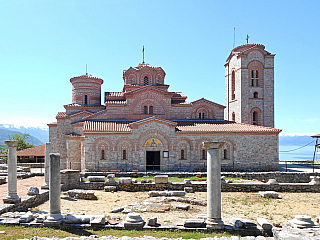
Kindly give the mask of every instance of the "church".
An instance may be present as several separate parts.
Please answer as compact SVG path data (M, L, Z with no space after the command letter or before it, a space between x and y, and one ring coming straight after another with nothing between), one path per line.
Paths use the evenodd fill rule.
M122 91L116 92L109 91L104 93L101 105L101 87L103 79L87 74L71 78L72 90L72 103L64 105L65 111L57 113L55 122L49 124L49 140L51 144L51 152L60 153L61 168L88 171L114 170L129 171L206 171L206 150L202 145L202 141L217 141L226 142L220 151L222 171L275 171L279 169L278 135L282 130L274 128L274 55L265 50L265 46L261 44L246 44L233 49L227 59L225 66L225 106L208 99L200 98L194 101L188 102L185 94L181 92L171 92L165 81L166 72L160 67L155 67L143 62L122 72L124 84Z

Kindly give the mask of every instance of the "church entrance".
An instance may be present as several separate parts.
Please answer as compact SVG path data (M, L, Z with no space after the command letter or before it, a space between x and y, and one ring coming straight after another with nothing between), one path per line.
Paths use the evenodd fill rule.
M160 170L160 151L147 151L146 154L146 170Z

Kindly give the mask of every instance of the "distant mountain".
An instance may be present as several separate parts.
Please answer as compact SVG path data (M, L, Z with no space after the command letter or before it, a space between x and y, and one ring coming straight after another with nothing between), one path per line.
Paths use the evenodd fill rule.
M4 145L4 141L7 140L9 140L9 136L19 133L24 133L26 132L21 132L8 130L4 129L0 129L0 145ZM26 140L30 143L36 146L43 144L43 142L39 140L39 139L35 137L30 135Z
M310 136L306 135L280 135L279 138L279 145L282 146L303 146L315 140L315 139Z
M21 133L27 133L29 134L38 140L40 144L36 144L39 145L49 141L49 131L48 127L30 127L18 126L11 124L0 124L0 130L8 130ZM8 137L8 133L6 137L7 139Z

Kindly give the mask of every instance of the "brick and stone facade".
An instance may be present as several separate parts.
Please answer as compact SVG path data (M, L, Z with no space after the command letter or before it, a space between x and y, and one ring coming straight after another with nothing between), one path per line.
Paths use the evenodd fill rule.
M252 46L247 51L246 68L239 65L246 65L236 57L235 53L239 47L233 50L226 63L233 67L225 74L227 79L228 72L232 74L232 69L237 70L235 82L237 100L231 103L227 102L227 120L224 120L225 106L203 98L190 102L186 102L187 96L180 92L170 92L165 82L165 71L160 67L155 67L144 63L123 72L124 86L122 92L104 92L104 105L100 105L102 79L87 75L71 78L72 88L72 104L63 105L67 111L58 113L56 117L57 121L49 124L52 152L60 153L61 169L73 169L82 171L91 170L117 170L126 171L137 170L141 171L150 170L170 171L185 170L192 171L206 169L206 150L201 143L205 141L227 142L220 151L222 162L222 167L232 170L278 170L278 135L281 130L273 128L273 57L268 57L263 45L250 45L246 47ZM263 68L264 74L253 80L258 86L244 88L241 84L249 84L249 80L244 77L250 71L262 71ZM254 112L258 112L257 124L251 124L250 117ZM236 112L236 121L230 121L230 110ZM230 95L229 86L226 82L226 94ZM259 98L250 98L256 91Z

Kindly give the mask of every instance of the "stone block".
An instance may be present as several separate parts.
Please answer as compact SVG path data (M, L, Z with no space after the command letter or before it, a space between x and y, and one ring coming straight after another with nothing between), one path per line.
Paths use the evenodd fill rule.
M115 174L108 174L107 177L107 179L115 179Z
M152 183L152 179L147 179L146 183L147 182L148 183Z
M105 192L116 192L117 191L117 187L115 186L105 186L104 188Z
M64 223L71 224L86 224L90 223L91 215L66 215L64 219Z
M147 183L146 179L141 179L141 184L143 184Z
M129 177L123 177L118 179L119 184L131 184L132 183L132 179Z
M98 225L104 225L105 223L105 216L103 215L94 215L90 217L90 224L91 226Z
M184 197L186 195L185 191L167 191L167 196L173 196Z
M184 227L189 228L205 228L206 226L205 220L203 219L184 219L183 221Z
M308 183L311 185L320 185L320 176L310 176L311 181Z
M132 183L137 183L137 179L132 179Z
M268 222L265 218L257 218L257 223L265 230L271 230L273 227L273 225Z
M190 205L188 204L180 204L176 205L176 208L179 209L188 211L190 207Z
M30 186L27 191L27 195L38 195L39 193L39 188L35 186Z
M195 192L193 187L184 187L184 192L189 193L194 193Z
M157 217L151 217L147 219L147 225L151 226L155 226L157 223Z
M32 221L33 219L34 221L34 215L30 212L25 213L27 214L22 215L19 219L19 223L28 223Z
M278 185L279 184L276 179L269 179L267 183L266 184L272 185L273 184Z
M189 179L184 179L184 184L191 184L191 180Z
M233 225L238 228L242 228L244 227L244 223L241 221L242 220L233 216L231 216L229 220L229 222Z
M114 209L113 210L112 208L111 213L115 213L122 212L124 209L124 207L119 207Z
M155 183L158 184L167 184L168 182L168 175L156 175L155 178Z
M88 181L93 182L105 182L105 176L88 176Z
M95 200L96 198L96 197L93 190L74 189L73 190L69 190L67 193L70 198L80 199Z
M278 198L279 194L278 192L272 191L259 191L259 195L266 198Z

